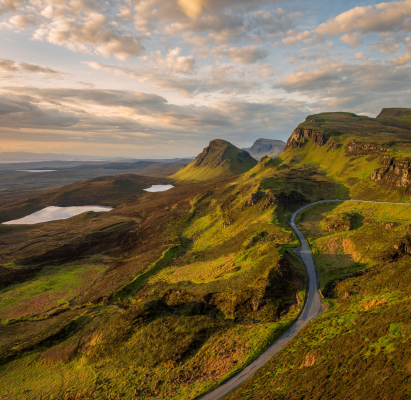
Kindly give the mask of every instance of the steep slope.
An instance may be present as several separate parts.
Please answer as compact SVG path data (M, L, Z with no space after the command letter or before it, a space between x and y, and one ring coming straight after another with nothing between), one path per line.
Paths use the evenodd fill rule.
M411 155L411 122L402 119L411 109L403 109L399 115L395 109L385 109L378 118L370 118L349 113L323 113L307 117L306 121L298 126L291 135L281 156L281 160L285 163L293 165L310 163L318 166L325 171L328 176L343 185L346 189L344 196L353 198L378 200L405 199L411 195L410 185L411 167L410 159Z
M113 197L117 207L108 213L86 213L70 219L31 226L0 226L0 275L3 286L0 291L0 398L15 399L61 398L192 399L230 377L254 359L289 327L303 303L305 274L302 265L293 250L299 243L287 223L290 211L319 199L356 197L410 201L404 187L371 180L374 171L384 167L385 156L401 159L410 155L407 122L397 117L372 119L342 112L310 117L294 136L288 149L275 159L265 157L242 175L209 179L194 185L184 180L168 192L131 195L128 185ZM321 271L321 288L329 299L329 309L241 389L229 396L238 399L284 399L356 397L355 390L372 393L376 386L379 397L409 387L410 323L410 209L352 205L307 212L301 222L313 248L315 260ZM240 150L221 140L198 157L199 169L189 168L191 172L224 170ZM115 181L86 181L77 185L89 200L108 200ZM76 199L70 187L48 199ZM384 373L392 378L392 385L384 385ZM227 159L224 148L233 151ZM103 186L100 194L94 185Z
M278 166L275 160L265 157L251 170L239 176L215 179L195 184L181 182L168 192L139 194L137 198L129 197L109 213L87 213L65 220L27 226L0 225L1 256L0 261L0 350L1 398L18 399L59 398L192 399L233 375L254 359L289 327L303 304L305 275L302 263L290 249L298 244L286 221L289 210L308 201L336 196L339 187L314 166ZM90 201L102 198L92 179L76 184ZM59 189L71 199L73 186ZM48 201L61 198L57 192ZM107 187L110 191L112 178L108 178Z
M254 142L254 143L250 148L246 149L253 158L259 160L266 155L273 158L279 155L283 150L286 144L286 143L280 140L266 139L260 138Z
M193 162L181 168L178 172L170 177L179 180L203 181L221 177L226 177L240 174L249 170L257 164L256 160L252 158L248 152L240 149L228 142L220 139L215 139L199 154Z
M319 205L307 210L299 222L301 228L310 241L313 251L314 260L321 273L321 290L328 308L321 316L304 328L294 340L241 387L223 399L231 400L276 399L280 400L297 399L405 399L409 397L410 383L409 361L411 356L410 326L411 322L411 206L347 202L342 204L331 204ZM346 224L347 218L353 222Z
M411 302L411 206L410 196L411 124L407 120L411 109L384 109L376 119L348 113L324 113L311 116L293 132L281 157L282 162L278 168L287 165L297 167L315 165L329 177L340 184L339 198L352 198L385 201L399 200L410 205L361 203L353 202L321 204L306 210L298 222L300 229L309 240L315 263L320 271L320 288L328 308L321 316L304 328L294 340L241 387L224 398L225 400L278 399L369 399L408 398L410 391L410 370L411 342L409 333Z

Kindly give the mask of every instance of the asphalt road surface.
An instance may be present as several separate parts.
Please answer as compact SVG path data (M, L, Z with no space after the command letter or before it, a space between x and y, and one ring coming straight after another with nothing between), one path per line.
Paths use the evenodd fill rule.
M316 269L309 246L303 235L298 228L295 221L298 214L308 208L320 203L349 201L356 202L399 205L404 205L411 206L411 203L377 202L373 201L351 200L323 200L312 203L301 208L292 214L290 220L290 225L299 237L301 244L299 251L302 260L306 268L308 280L308 293L304 307L302 311L290 329L286 332L271 346L255 360L239 373L215 389L198 398L198 400L216 400L220 399L235 389L256 372L260 368L272 357L276 354L308 323L320 314L322 302L317 287L317 282Z

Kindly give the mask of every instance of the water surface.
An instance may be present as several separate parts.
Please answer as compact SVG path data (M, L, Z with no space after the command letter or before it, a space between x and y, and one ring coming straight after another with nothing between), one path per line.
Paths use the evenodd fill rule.
M2 224L33 224L51 221L56 220L66 219L80 214L88 211L101 212L106 212L112 210L112 207L98 206L77 206L63 207L51 206L43 209L27 216L19 219L5 222Z
M142 189L148 192L160 192L168 190L174 187L172 186L174 185L152 185L151 187L147 189Z
M16 170L16 172L27 172L36 173L51 172L55 172L59 170Z

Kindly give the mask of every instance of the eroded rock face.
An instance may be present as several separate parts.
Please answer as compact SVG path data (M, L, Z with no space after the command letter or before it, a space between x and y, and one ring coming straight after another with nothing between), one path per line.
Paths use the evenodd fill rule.
M310 129L304 129L296 128L288 140L284 151L291 149L298 148L302 146L307 140L311 138L318 147L322 146L327 143L329 137L321 132Z
M382 255L381 260L384 261L393 262L404 257L409 257L411 254L411 235L407 234L400 242L394 245L393 245L392 249L391 249L387 251Z
M396 159L389 157L385 157L383 167L375 170L374 171L371 176L371 180L375 182L379 182L390 186L391 187L402 187L407 188L407 194L411 193L411 158Z
M354 141L351 141L346 145L345 150L348 153L357 153L363 154L378 153L387 151L388 149L383 146L383 145L379 143L365 142L359 142L352 140Z

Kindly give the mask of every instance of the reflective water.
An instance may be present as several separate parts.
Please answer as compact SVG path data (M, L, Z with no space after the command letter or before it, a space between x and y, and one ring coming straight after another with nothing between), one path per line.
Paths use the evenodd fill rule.
M168 190L174 187L172 186L174 185L152 185L151 187L147 189L142 189L148 192L160 192Z
M17 172L28 172L37 173L50 172L54 172L59 170L17 170Z
M51 221L56 220L66 219L80 214L89 211L102 212L106 212L112 210L112 207L98 206L79 206L63 207L51 206L43 209L20 219L5 222L2 224L33 224Z

